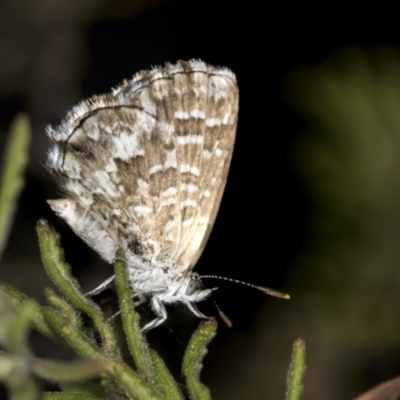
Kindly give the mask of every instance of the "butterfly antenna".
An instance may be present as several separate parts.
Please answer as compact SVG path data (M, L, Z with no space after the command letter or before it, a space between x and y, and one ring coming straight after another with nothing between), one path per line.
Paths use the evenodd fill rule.
M256 285L241 281L229 278L219 276L209 275L203 275L199 277L201 278L205 278L218 279L227 281L244 285L263 292L271 296L277 297L285 299L290 299L290 295L281 292L265 287ZM217 310L220 311L220 310L215 302L216 307L217 306ZM221 318L223 318L222 315Z
M221 319L223 320L227 327L231 328L233 325L232 321L230 319L221 309L217 303L214 297L211 294L211 298L214 304L215 308L216 308Z

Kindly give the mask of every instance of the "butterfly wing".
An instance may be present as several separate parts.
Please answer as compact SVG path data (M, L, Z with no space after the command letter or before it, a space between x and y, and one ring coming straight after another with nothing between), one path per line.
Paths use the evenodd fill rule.
M49 154L49 167L60 177L62 188L67 194L69 203L63 203L64 215L60 210L60 203L52 202L51 206L69 223L76 233L107 260L112 262L116 248L121 247L125 250L128 263L139 268L150 268L155 265L169 267L173 266L182 271L194 265L200 255L208 237L222 196L233 148L238 108L238 91L234 74L226 69L212 67L198 61L190 61L142 72L120 86L110 94L94 97L74 108L60 126L47 130L55 144ZM114 244L104 249L105 242Z

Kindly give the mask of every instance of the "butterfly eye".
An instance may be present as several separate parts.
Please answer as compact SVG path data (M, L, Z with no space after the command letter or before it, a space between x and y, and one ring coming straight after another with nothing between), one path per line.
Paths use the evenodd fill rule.
M198 279L190 279L189 283L186 290L186 295L191 295L202 288L202 284L200 280Z

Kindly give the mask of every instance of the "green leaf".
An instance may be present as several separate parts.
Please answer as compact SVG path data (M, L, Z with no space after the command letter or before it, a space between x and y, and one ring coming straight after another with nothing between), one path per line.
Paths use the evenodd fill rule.
M149 386L133 371L125 365L121 363L115 363L113 369L113 374L117 379L119 383L121 383L129 395L135 399L144 400L163 400L163 397L157 393L154 389Z
M106 392L104 388L98 384L89 382L82 383L78 382L66 382L64 383L60 383L60 386L63 392L67 392L75 394L83 394L88 395L95 396L95 398L105 398Z
M90 360L98 360L107 362L107 370L111 370L114 365L115 361L109 357L109 355L103 353L102 350L97 347L97 345L92 338L88 338L83 331L70 323L67 318L54 309L47 308L43 310L45 318L57 334L61 336L76 353L83 358ZM107 378L106 378L101 381L107 387L115 389L117 384Z
M30 306L26 304L19 314L14 312L6 300L4 293L0 290L0 346L11 352L11 354L0 352L0 378L4 383L11 398L19 400L33 400L38 399L39 395L35 384L30 375L30 363L32 356L26 346L26 339L30 318Z
M287 385L286 400L299 400L303 390L303 383L302 383L306 368L306 354L305 343L302 339L297 339L293 345L292 359L290 367L288 372L287 379Z
M49 304L63 313L64 316L68 319L70 323L78 328L82 325L81 324L79 313L65 300L60 297L50 288L46 288L45 291L46 298Z
M49 308L43 310L45 318L55 331L66 340L71 348L79 355L83 358L93 360L107 360L107 356L98 348L94 341L90 339L81 331L75 326L69 323L68 319L57 311Z
M31 324L31 316L35 306L27 302L21 309L19 313L16 316L12 324L9 326L7 346L10 351L14 353L24 354L27 351L26 344L28 332Z
M4 162L2 168L2 174L0 182L0 259L5 246L10 229L12 220L16 209L16 203L19 195L24 185L23 173L28 160L28 152L30 140L30 128L28 118L24 115L20 114L13 121L7 147L4 156Z
M34 300L30 298L13 287L2 282L0 282L0 288L8 300L13 309L18 313L22 309L23 309L28 303L31 309L30 319L34 329L46 336L59 343L65 346L66 342L53 331L44 317L42 311L42 307Z
M10 398L18 400L37 400L39 396L37 388L29 373L29 360L21 356L17 355L7 354L0 351L0 378L4 383L7 388Z
M134 311L132 303L132 293L128 285L126 264L124 260L123 252L119 250L117 253L115 265L115 271L116 277L115 281L118 294L119 302L124 329L126 336L129 349L139 373L143 375L147 381L154 384L156 382L155 375L149 351L148 346L140 330L140 319L139 314Z
M141 378L139 374L132 370L125 364L119 361L114 360L97 348L95 344L90 341L81 331L71 324L63 317L53 310L45 310L45 316L57 332L64 337L77 354L86 359L99 360L106 362L106 372L111 380L115 382L121 387L131 396L136 399L145 400L153 399L154 400L161 400L162 398L158 393Z
M99 307L81 293L77 282L71 275L70 267L64 260L64 253L59 244L60 240L59 236L55 231L51 229L46 221L42 219L38 222L37 227L41 252L42 260L47 272L59 289L74 307L88 315L92 320L101 337L103 347L105 352L112 358L119 358L119 351L114 333L111 326L105 320Z
M158 355L155 351L150 349L150 354L152 361L157 383L162 393L167 400L183 400L184 398L178 386L170 372L163 361Z
M216 334L217 324L214 319L210 319L201 323L198 329L192 336L187 347L184 357L182 371L185 376L190 396L193 400L207 400L211 399L209 389L199 382L199 378L202 367L202 362L204 357L207 353L207 346Z
M88 380L97 377L106 370L106 362L98 360L85 361L63 362L58 362L39 360L35 360L32 367L35 374L40 377L49 380L59 382L66 382Z

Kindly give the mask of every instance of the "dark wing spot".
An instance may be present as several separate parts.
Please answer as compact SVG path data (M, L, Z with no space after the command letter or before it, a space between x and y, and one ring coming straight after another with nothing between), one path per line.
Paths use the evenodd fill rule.
M70 150L76 154L81 158L84 160L92 160L95 158L94 153L87 145L80 143L70 143L69 146Z
M132 238L129 242L128 244L128 248L135 254L141 256L143 255L145 251L143 246L136 238Z

